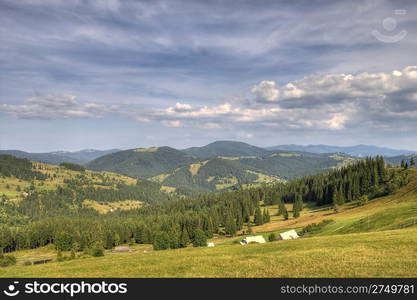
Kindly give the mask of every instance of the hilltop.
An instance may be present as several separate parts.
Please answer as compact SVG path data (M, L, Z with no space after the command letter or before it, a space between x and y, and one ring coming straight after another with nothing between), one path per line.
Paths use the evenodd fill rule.
M140 148L121 151L103 156L96 159L87 164L86 167L92 170L101 171L109 171L128 175L128 176L140 178L148 178L170 171L179 166L195 161L195 159L187 154L178 150L168 147L152 147L150 148Z
M202 147L195 147L189 148L182 150L186 153L196 157L205 159L208 158L214 158L220 156L230 157L249 156L254 156L261 157L266 155L271 154L271 152L262 148L250 145L246 143L233 141L217 141Z

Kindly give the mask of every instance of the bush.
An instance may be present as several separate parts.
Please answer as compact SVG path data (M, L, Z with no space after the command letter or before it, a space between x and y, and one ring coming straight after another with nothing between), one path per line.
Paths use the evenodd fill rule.
M102 243L96 242L90 250L90 255L96 257L104 256L104 247L100 244Z
M363 206L368 203L369 199L367 195L365 195L361 196L358 200L358 204L359 206Z
M154 250L165 250L170 248L170 240L169 235L165 232L158 232L155 236L155 238L153 242L153 246Z
M70 259L75 259L76 257L76 253L74 249L71 250Z
M60 232L55 236L54 243L57 250L66 251L67 251L71 250L73 245L73 241L72 237L69 233L65 232Z
M32 265L32 262L27 260L27 262L26 260L23 264L24 266L28 266Z
M193 246L196 247L203 247L207 246L207 237L204 231L200 229L196 229L194 233Z
M269 242L272 242L277 240L277 237L275 233L271 233L268 237Z
M57 261L58 261L60 262L65 260L64 255L63 257L62 252L63 251L59 250L57 252Z
M305 235L308 233L316 233L320 231L327 225L335 222L335 221L330 219L326 219L318 223L314 223L310 224L303 228L300 234L301 235Z
M16 260L15 256L8 255L6 256L2 254L0 254L0 266L2 267L14 265L16 264Z
M64 162L59 165L59 166L64 167L70 170L83 172L85 171L85 167L81 166L81 165L70 163Z

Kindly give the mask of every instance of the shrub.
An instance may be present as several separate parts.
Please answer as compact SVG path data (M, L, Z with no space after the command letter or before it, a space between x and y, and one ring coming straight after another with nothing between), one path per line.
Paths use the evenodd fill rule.
M84 167L80 165L71 163L64 162L59 165L59 166L64 167L70 170L78 171L83 172L85 171L85 167Z
M73 241L72 237L69 233L65 232L60 232L55 236L54 243L57 250L66 251L67 251L71 250L73 245Z
M76 253L74 249L71 250L70 259L75 259L76 257Z
M104 256L104 248L101 243L97 242L96 243L95 242L90 250L90 255L97 257Z
M203 230L199 229L196 229L194 233L193 246L196 247L202 247L207 246L207 237Z
M366 204L368 204L366 203L370 200L369 199L367 195L365 195L361 196L358 200L358 205L362 206Z
M23 264L24 266L28 266L32 265L32 262L27 260L27 262L26 260Z
M58 262L63 261L64 261L64 255L63 257L62 252L63 251L59 250L57 252L57 261L60 261Z
M272 242L277 240L277 237L275 233L271 233L268 237L269 242Z
M2 267L14 265L16 264L16 260L15 256L9 255L6 256L2 254L0 254L0 266Z
M305 235L308 233L316 233L320 231L327 225L335 222L335 221L330 219L326 219L318 223L314 223L310 224L303 228L300 234L301 235Z
M165 250L170 248L170 240L169 235L165 232L158 232L155 236L155 238L153 242L153 246L154 250Z

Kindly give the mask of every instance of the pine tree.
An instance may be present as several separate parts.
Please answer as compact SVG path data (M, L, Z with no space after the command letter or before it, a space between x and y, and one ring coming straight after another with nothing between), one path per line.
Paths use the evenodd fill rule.
M247 227L248 234L252 234L253 232L252 227L250 222L248 222Z
M266 207L264 210L263 217L263 223L268 223L270 222L270 218L269 211Z
M230 213L226 216L225 229L226 234L233 236L235 235L237 230L236 223L234 219L231 215Z
M298 218L300 216L299 207L297 204L297 202L294 202L293 207L293 216L294 218Z
M260 206L258 206L255 211L254 221L255 225L262 225L263 223L263 218L262 213L259 207Z
M184 248L187 247L190 242L189 235L187 230L185 226L184 226L181 233L180 240L180 247Z
M198 229L194 231L194 235L193 244L194 247L200 247L207 246L207 237L204 232L200 229Z
M285 205L283 201L281 200L280 199L278 206L277 216L282 215L283 215L283 213L285 209Z
M288 220L289 217L287 209L285 208L284 212L283 213L284 220Z
M413 155L410 160L410 167L414 167L415 165L415 161Z
M153 242L153 246L154 250L162 250L169 249L170 245L170 240L169 235L165 232L159 231L155 236L155 238Z

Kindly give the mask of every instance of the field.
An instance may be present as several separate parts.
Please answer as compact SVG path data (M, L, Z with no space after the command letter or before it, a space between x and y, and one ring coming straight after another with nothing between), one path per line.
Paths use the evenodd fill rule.
M0 277L413 277L417 276L417 228L399 230L368 233L314 237L296 240L271 242L266 244L241 246L237 244L229 245L222 245L212 248L189 248L176 250L158 251L152 251L150 246L135 246L133 253L108 253L105 257L80 259L64 262L33 266L19 266L4 268L0 272ZM18 256L24 256L25 250ZM37 251L48 251L48 248Z
M131 253L116 253L108 250L104 257L95 258L79 254L79 258L63 262L53 262L43 265L24 266L24 261L56 257L53 245L37 249L14 252L18 260L18 265L0 269L0 277L417 277L417 170L412 170L413 176L409 184L393 195L373 200L363 206L359 206L354 203L342 207L339 214L328 208L306 207L299 219L282 220L281 216L272 216L272 222L261 226L253 227L254 231L268 236L269 232L279 232L294 228L299 230L309 224L319 222L325 219L330 219L334 221L318 232L297 240L271 242L264 244L255 244L242 246L236 243L244 236L230 238L226 237L216 237L211 240L217 245L213 248L189 248L175 250L153 251L151 245L134 245ZM271 214L276 211L276 207L269 207Z

